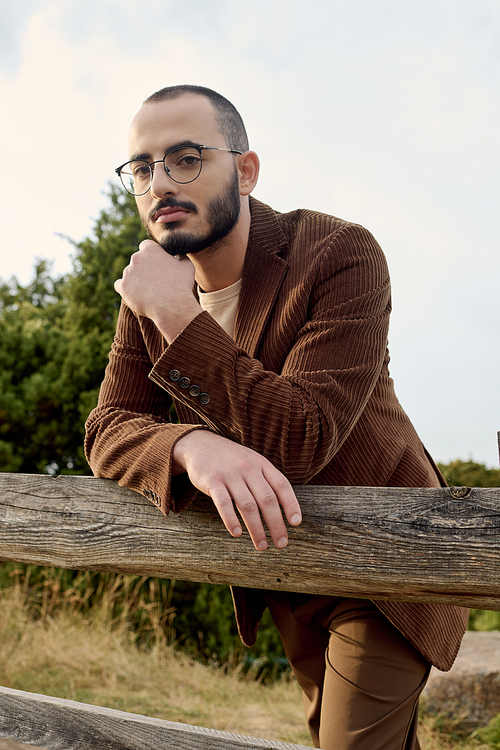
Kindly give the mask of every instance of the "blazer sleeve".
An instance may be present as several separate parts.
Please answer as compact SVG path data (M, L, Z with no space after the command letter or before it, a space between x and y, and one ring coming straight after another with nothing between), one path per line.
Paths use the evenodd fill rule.
M139 320L123 303L119 314L115 336L96 408L90 414L86 423L85 454L94 474L99 477L117 480L119 484L139 492L149 499L166 514L171 510L178 513L192 501L197 492L185 475L172 477L172 450L178 439L194 429L203 429L203 426L172 424L170 414L171 398L148 378L152 363L145 346Z
M211 429L264 455L295 484L307 483L330 461L346 439L362 413L375 388L386 355L390 302L390 283L385 257L370 233L354 224L331 235L302 274L302 290L304 313L290 315L291 297L275 304L273 334L276 348L281 345L277 332L285 321L288 328L295 326L293 341L278 372L265 369L259 360L248 356L206 312L200 314L185 328L157 360L149 376L151 380L195 412ZM194 397L185 386L187 382L196 384ZM198 388L205 397L200 399Z

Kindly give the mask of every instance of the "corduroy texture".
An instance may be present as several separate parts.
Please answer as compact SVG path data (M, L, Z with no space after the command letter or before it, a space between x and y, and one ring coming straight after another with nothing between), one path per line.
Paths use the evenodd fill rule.
M86 455L96 476L112 478L152 499L165 512L179 512L189 505L196 493L185 476L171 478L172 451L176 441L192 429L207 428L262 453L295 484L386 486L439 486L440 480L420 441L396 397L388 369L387 339L390 309L390 282L384 254L371 235L362 227L304 209L282 215L251 198L252 221L233 341L206 311L197 316L168 347L151 320L138 317L122 304L115 339L97 407L87 421ZM442 670L451 668L467 623L467 610L462 608L377 601L377 605L424 656ZM251 646L265 604L258 591L233 590L242 641ZM169 423L169 408L174 400L180 424Z

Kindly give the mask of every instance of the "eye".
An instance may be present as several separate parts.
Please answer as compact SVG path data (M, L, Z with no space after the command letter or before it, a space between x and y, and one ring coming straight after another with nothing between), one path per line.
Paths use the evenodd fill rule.
M176 156L175 161L175 167L182 169L189 169L196 168L199 166L201 159L200 155L196 152L191 152Z
M146 162L133 162L130 164L131 172L135 180L149 179L151 174L150 165Z
M173 173L188 172L198 172L201 166L201 157L198 151L191 147L181 147L167 154L165 158L166 166L169 172Z
M120 175L124 178L131 178L135 181L148 180L150 177L151 172L149 162L140 160L142 161L132 161L126 164L122 169Z

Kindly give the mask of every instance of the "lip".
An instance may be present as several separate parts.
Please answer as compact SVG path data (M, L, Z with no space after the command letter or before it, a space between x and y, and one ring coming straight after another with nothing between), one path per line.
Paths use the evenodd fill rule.
M180 220L188 216L189 212L188 210L178 207L167 207L159 210L155 215L154 221L157 223L168 223Z

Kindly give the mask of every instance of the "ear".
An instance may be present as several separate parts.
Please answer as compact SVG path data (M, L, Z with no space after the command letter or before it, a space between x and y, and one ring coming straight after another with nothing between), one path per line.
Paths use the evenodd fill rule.
M246 196L250 194L257 183L260 167L259 159L256 153L252 151L248 151L237 157L237 165L239 177L240 193L241 196Z

